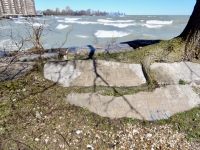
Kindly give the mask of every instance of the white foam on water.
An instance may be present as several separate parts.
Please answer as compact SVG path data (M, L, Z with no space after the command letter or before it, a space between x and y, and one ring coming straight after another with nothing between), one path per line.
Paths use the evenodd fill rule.
M110 23L116 22L121 23L135 22L133 21L135 20L109 20L101 19L96 20L99 22Z
M108 38L119 37L123 37L129 35L130 33L123 32L117 31L111 31L99 30L95 33L95 37L96 36L100 38Z
M83 18L66 18L63 20L68 21L76 21L81 19Z
M143 36L152 37L157 37L155 36L148 34L143 34Z
M68 18L66 19L65 17L65 20L57 20L57 22L66 23L73 23L85 25L86 24L101 24L99 22L95 22L85 21L77 21L82 18Z
M57 20L57 22L66 22L63 20Z
M34 18L34 20L40 20L47 21L49 19L38 18Z
M144 26L148 28L160 28L164 26L162 25L156 25L146 24L141 25Z
M88 36L82 35L76 35L77 37L84 38L88 38Z
M98 22L94 22L82 21L77 21L79 22L75 22L75 23L84 25L87 24L100 24Z
M46 24L38 23L32 23L34 24L31 23L29 24L35 27L44 26L44 27L48 27L50 25Z
M165 21L153 20L149 20L145 22L148 24L152 24L163 25L172 24L173 23L173 19L172 21Z
M69 27L69 25L66 25L60 24L55 28L59 29L63 29Z
M62 17L53 17L56 19L60 19L64 17Z
M9 39L4 39L6 40L0 40L0 50L4 50L4 49L8 51L11 51L18 50L17 46L15 45L14 41L13 41Z
M135 26L135 24L121 24L123 23L118 24L106 23L103 24L107 26L112 26L116 27L123 28L130 26Z
M25 24L29 22L18 21L14 21L14 23L19 24Z
M12 29L17 27L9 26L0 26L0 29L11 29L12 27Z

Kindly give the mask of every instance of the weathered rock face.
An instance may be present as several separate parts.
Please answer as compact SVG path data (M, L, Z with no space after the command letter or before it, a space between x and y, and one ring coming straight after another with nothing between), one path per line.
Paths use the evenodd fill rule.
M121 117L135 118L143 120L154 120L165 119L171 116L176 113L185 111L189 110L194 107L198 106L200 103L200 98L193 90L189 85L171 85L157 89L153 92L142 92L132 95L126 95L119 97L107 96L103 96L96 93L78 94L80 93L72 93L67 96L66 101L71 104L82 107L86 108L92 112L96 113L101 116L113 118L123 118Z
M0 63L0 81L12 80L13 79L24 76L25 75L29 72L30 72L33 67L33 65L36 63L31 62L33 63L29 62L16 62L16 63L9 65L4 63Z
M181 62L177 63L177 62L175 63L153 63L151 66L151 68L155 74L158 82L160 84L169 84L167 85L179 84L179 81L180 79L185 81L186 83L190 83L192 82L198 84L200 84L200 64L198 64L190 62Z
M114 62L104 61L100 60L96 61L92 60L78 60L74 61L50 62L44 65L44 76L48 79L59 83L63 86L65 87L74 86L92 86L96 85L115 86L136 86L147 83L146 82L146 80L143 74L142 69L140 64L130 64Z

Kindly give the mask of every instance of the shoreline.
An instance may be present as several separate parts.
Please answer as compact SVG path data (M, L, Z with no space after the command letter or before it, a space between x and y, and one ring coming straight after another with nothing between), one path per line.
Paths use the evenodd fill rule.
M122 42L118 43L104 44L91 45L79 46L75 46L64 48L59 48L45 49L45 53L58 53L61 55L72 54L84 54L82 55L93 53L96 55L97 54L105 52L114 53L118 53L124 51L131 50L135 50L142 47L158 43L164 40L145 40L137 39L135 40ZM33 50L34 49L27 49L29 50L19 51L14 51L0 50L0 57L11 57L16 55L17 54L33 55L36 54Z

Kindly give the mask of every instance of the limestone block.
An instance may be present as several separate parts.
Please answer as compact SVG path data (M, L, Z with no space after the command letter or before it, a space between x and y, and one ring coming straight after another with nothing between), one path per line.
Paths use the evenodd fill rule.
M135 118L143 120L149 120L153 121L155 120L166 119L173 115L177 113L186 111L192 109L200 104L200 99L198 95L193 90L189 85L168 85L168 86L155 89L153 92L141 92L131 95L125 95L120 97L108 96L103 96L99 94L95 93L79 94L81 93L72 93L67 96L66 101L68 103L85 108L92 112L96 113L101 116L105 117L116 118L121 118L126 117L131 118Z
M74 61L66 61L52 62L48 62L44 67L44 76L45 78L59 83L63 86L65 87L74 86L92 86L96 85L113 86L125 86L129 87L132 86L136 86L147 83L146 82L146 80L143 74L142 69L140 64L129 64L116 62L112 62L100 60L94 61L96 60L78 60Z
M17 62L12 64L0 63L0 81L2 81L11 80L25 75L30 72L33 67L33 65L36 63L30 62Z
M168 85L179 84L179 81L180 79L185 81L186 83L190 83L192 82L198 84L200 84L200 64L189 62L177 62L173 63L153 63L151 66L151 68L155 74L158 82L160 84L166 84Z

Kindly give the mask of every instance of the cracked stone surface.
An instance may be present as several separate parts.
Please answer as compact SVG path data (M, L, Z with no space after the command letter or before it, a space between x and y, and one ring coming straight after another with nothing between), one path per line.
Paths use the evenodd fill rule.
M21 77L25 75L29 72L30 72L33 67L33 65L36 63L32 62L16 62L16 63L8 65L9 64L4 63L0 63L0 81L3 81L10 80Z
M155 74L158 82L160 84L166 84L168 85L179 84L179 81L180 79L185 81L185 82L189 84L190 83L195 83L198 85L200 85L200 64L189 62L176 62L174 63L153 63L151 66L151 68Z
M114 62L100 60L94 61L96 60L78 60L74 61L63 61L53 62L53 61L45 64L44 69L44 74L45 78L59 83L63 86L65 87L76 86L92 86L96 85L96 86L100 85L109 86L119 86L117 87L124 86L128 87L133 86L138 86L146 83L146 80L143 74L142 69L140 64L128 64L124 63Z
M120 97L108 96L103 96L99 94L95 93L79 94L81 93L72 93L67 96L66 101L71 104L85 108L92 112L96 113L101 116L112 118L123 118L121 117L135 118L143 120L153 120L166 119L171 116L177 113L189 110L199 105L200 101L199 95L194 92L192 87L188 85L168 85L168 86L155 89L153 92L141 92L131 95L125 95Z

